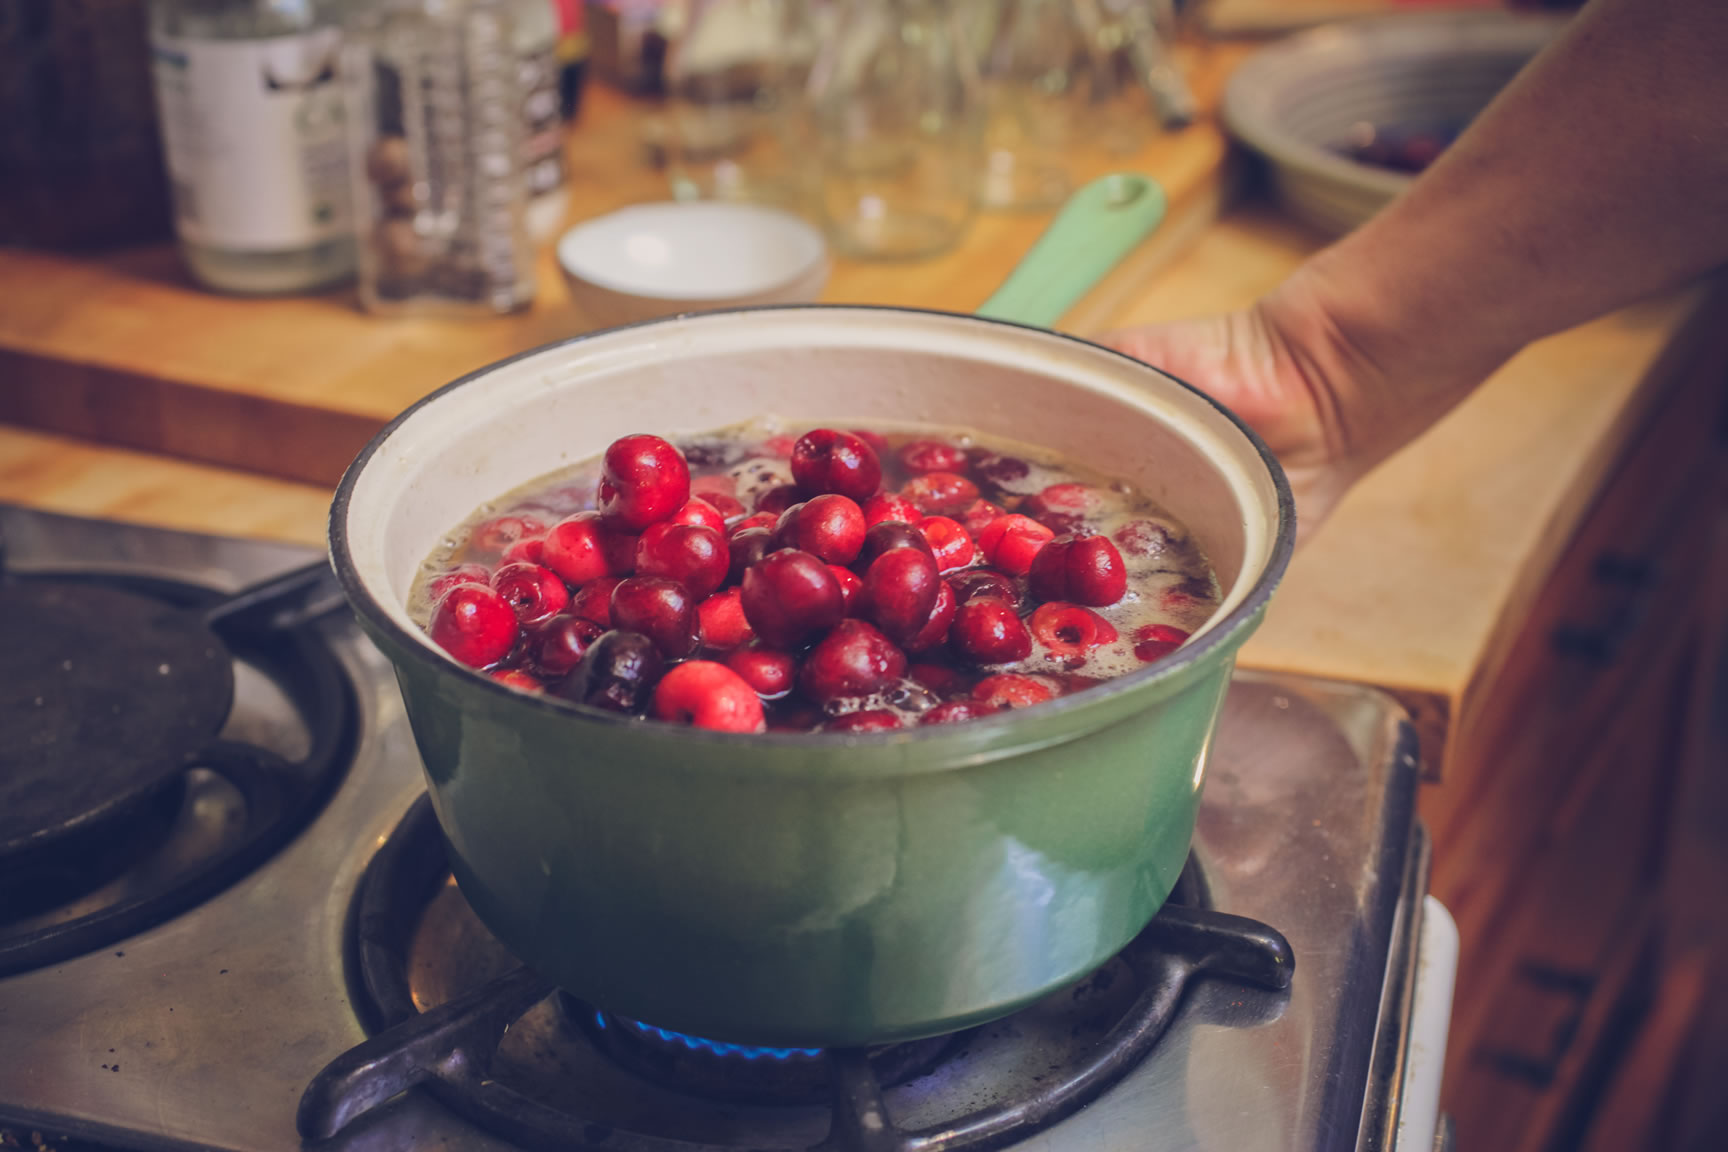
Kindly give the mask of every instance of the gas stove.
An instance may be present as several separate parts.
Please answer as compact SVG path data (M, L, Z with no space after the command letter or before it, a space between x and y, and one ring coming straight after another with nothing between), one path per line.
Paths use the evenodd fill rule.
M1171 903L1124 953L1087 979L1003 1020L954 1036L870 1051L750 1050L621 1018L544 985L490 938L450 879L393 674L340 607L304 549L0 508L9 637L37 633L55 613L95 602L108 625L67 643L64 671L77 688L22 695L3 686L8 810L0 819L0 1124L130 1149L510 1149L585 1146L622 1152L690 1152L726 1148L928 1152L956 1149L1386 1149L1425 1152L1447 1140L1437 1103L1458 943L1447 912L1427 895L1427 841L1414 819L1415 745L1405 716L1382 694L1351 686L1239 672L1220 721L1188 873ZM21 787L53 776L89 782L76 804ZM66 719L38 714L68 696L113 702ZM168 705L197 699L189 742ZM183 753L148 754L164 738Z

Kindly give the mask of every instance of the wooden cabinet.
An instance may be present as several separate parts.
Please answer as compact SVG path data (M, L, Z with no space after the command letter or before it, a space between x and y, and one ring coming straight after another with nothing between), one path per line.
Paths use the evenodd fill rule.
M1432 888L1458 920L1463 943L1445 1091L1462 1149L1552 1152L1582 1146L1596 1101L1654 997L1662 964L1660 894L1673 798L1687 754L1688 713L1702 703L1694 681L1728 645L1718 615L1705 610L1711 591L1728 583L1712 544L1728 454L1728 343L1708 312L1658 369L1645 419L1524 620L1507 622L1518 634L1510 655L1484 692L1480 721L1444 783L1425 785L1421 812L1436 841Z

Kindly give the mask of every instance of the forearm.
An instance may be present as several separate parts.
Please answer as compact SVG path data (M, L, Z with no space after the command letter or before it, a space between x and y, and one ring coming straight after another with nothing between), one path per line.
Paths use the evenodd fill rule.
M1365 467L1419 432L1525 344L1668 286L1682 283L1728 260L1728 3L1723 0L1595 0L1400 200L1315 259L1266 303L1272 310L1319 315L1316 332L1296 354L1309 360L1314 378L1350 381L1355 393L1317 396L1316 404L1332 410L1342 455L1359 455Z

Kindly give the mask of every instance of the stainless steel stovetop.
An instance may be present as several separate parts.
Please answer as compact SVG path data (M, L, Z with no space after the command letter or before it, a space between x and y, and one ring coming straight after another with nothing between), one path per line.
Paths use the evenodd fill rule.
M1040 1152L1191 1149L1255 1150L1386 1149L1425 1152L1436 1143L1438 1088L1456 951L1449 918L1426 894L1426 842L1414 821L1415 745L1403 713L1383 695L1358 688L1244 673L1233 684L1212 752L1194 854L1217 909L1265 921L1286 936L1297 960L1290 990L1274 994L1210 979L1195 983L1154 1052L1086 1108L1011 1147ZM420 765L390 669L341 612L316 625L354 684L360 739L347 773L314 821L276 854L215 896L159 925L77 956L0 978L0 1124L145 1149L276 1150L301 1146L294 1119L307 1085L329 1061L367 1038L355 1008L352 899L371 859L423 790ZM8 568L20 573L110 571L170 578L231 592L305 562L313 553L280 545L181 534L0 507ZM516 1146L479 1130L418 1090L374 1110L319 1147L353 1150L423 1148L506 1152ZM231 726L249 739L303 746L306 737L268 678L241 668ZM594 1147L635 1147L603 1126L594 1128Z

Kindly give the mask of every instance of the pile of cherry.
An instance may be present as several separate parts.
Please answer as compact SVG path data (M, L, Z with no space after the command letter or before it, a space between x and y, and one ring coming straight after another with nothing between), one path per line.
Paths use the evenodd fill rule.
M473 529L469 551L499 556L499 564L462 563L429 581L431 639L453 657L515 688L552 694L594 707L726 731L798 730L868 731L961 721L1039 702L1100 682L1079 673L1092 650L1120 640L1116 627L1092 609L1117 603L1128 591L1127 571L1116 543L1079 525L1087 485L1058 483L1026 498L1013 513L983 498L971 474L1027 473L1023 461L930 439L903 444L892 457L910 477L897 493L882 490L884 439L872 433L817 429L790 444L792 484L770 488L746 508L726 477L700 477L695 495L685 455L657 435L631 435L614 442L604 454L596 506L549 525L526 513L497 517ZM1133 655L1149 663L1177 647L1189 633L1155 623L1135 630ZM1049 672L1002 671L1032 655L1042 646ZM1146 524L1131 522L1114 535L1127 548L1142 544Z

